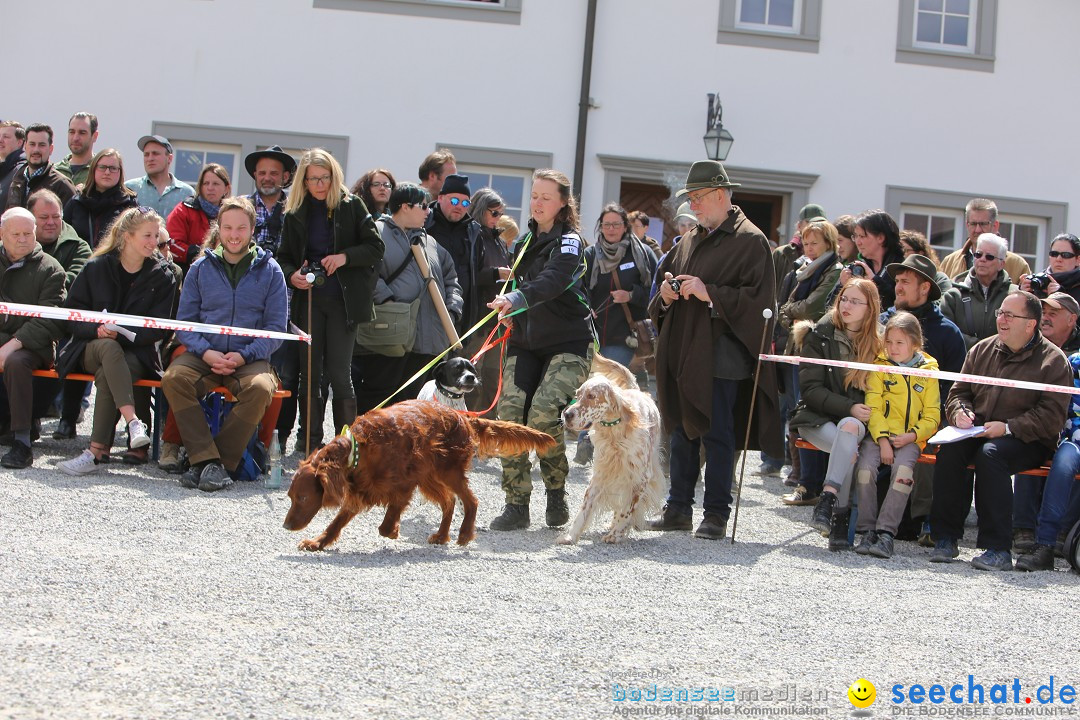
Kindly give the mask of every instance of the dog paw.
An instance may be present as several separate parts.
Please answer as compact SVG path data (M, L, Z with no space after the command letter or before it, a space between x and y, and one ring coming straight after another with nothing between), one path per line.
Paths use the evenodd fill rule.
M322 545L318 541L311 539L304 539L298 545L298 549L305 551L319 551L322 549Z
M447 543L449 539L447 535L441 535L437 532L430 535L427 540L429 544L438 544L442 545Z
M380 526L379 531L380 535L389 539L397 539L399 536L399 528L395 527L391 529L386 529Z
M475 533L470 535L464 535L466 536L459 535L456 543L460 546L465 546L475 538Z
M574 538L568 534L564 534L556 540L557 544L564 545L571 545L575 543Z
M621 542L625 537L623 534L609 533L604 534L601 538L603 542L607 543L614 544Z

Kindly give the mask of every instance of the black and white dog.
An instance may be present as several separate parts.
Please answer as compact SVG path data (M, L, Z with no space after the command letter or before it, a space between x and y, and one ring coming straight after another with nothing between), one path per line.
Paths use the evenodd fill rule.
M432 372L432 379L426 382L416 399L433 401L456 410L466 410L465 395L476 390L481 383L474 365L468 359L460 357L450 357L437 364Z

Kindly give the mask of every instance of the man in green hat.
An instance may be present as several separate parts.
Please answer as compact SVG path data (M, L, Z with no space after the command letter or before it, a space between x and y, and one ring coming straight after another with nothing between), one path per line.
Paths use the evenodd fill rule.
M704 539L723 539L732 501L732 477L738 441L745 436L747 421L756 427L753 446L780 457L782 451L775 372L761 373L753 418L748 414L757 358L764 337L769 337L776 292L768 240L731 201L732 183L721 163L714 161L694 162L680 196L687 195L697 223L668 254L657 269L661 288L650 304L650 314L658 330L657 363L658 402L667 428L671 428L670 491L662 517L649 525L654 530L689 530L692 526L692 509L702 444L706 452L704 517L694 535Z

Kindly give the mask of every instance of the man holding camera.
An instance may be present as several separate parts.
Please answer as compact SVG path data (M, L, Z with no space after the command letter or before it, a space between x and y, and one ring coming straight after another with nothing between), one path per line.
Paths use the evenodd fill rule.
M732 501L731 487L738 440L744 437L747 422L755 421L760 448L777 458L782 454L775 372L762 373L752 420L748 411L756 361L768 323L762 312L775 310L775 285L769 245L765 237L731 201L732 183L720 162L712 161L694 162L680 196L687 195L699 223L663 259L656 274L664 279L648 310L659 333L657 352L657 399L667 428L671 428L671 485L663 516L649 525L653 530L690 530L701 445L706 452L704 518L694 534L698 538L723 539Z
M954 278L952 288L942 297L941 312L961 329L968 350L980 340L997 334L995 314L1008 294L1018 288L1012 283L1006 270L1007 242L1002 236L987 232L979 236L973 253L974 263L972 269Z

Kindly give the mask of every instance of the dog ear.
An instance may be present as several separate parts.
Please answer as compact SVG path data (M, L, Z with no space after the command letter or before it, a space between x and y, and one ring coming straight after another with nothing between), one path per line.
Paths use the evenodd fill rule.
M618 390L613 389L612 394L615 400L616 406L619 410L620 416L629 429L637 430L644 427L643 418L631 402L626 402Z
M313 465L317 466L317 477L323 491L323 507L333 506L338 508L344 500L344 492L345 477L348 471L348 461L351 449L350 439L342 436L337 436L320 450Z

